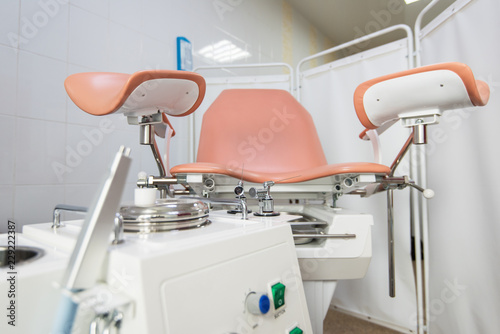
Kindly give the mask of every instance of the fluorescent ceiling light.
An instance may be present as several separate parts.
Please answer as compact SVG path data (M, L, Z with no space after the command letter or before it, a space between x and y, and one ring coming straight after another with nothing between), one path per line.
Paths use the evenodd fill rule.
M420 0L405 0L406 4L410 4L418 1Z
M211 60L222 63L250 57L250 53L238 47L231 42L227 40L223 40L211 45L207 46L198 51L199 54Z

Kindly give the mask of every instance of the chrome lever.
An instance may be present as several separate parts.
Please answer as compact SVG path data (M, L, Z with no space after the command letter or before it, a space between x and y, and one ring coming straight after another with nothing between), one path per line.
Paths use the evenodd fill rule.
M414 188L419 191L422 192L423 196L427 199L430 199L434 197L435 193L432 189L426 188L428 189L425 189L419 186L414 183L409 183L408 185L413 188Z
M409 186L421 192L426 199L430 199L434 197L435 193L432 189L422 187L418 185L412 180L411 181L407 175L402 177L385 177L381 180L381 184L387 188L385 189L392 188L403 189L408 186Z

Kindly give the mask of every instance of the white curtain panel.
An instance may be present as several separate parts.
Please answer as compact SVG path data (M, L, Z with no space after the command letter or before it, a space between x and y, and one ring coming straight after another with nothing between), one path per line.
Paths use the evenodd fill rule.
M500 147L498 143L498 125L500 121L500 19L500 0L475 0L448 18L432 31L426 31L422 41L422 65L452 61L458 61L469 65L477 78L490 84L491 94L489 103L486 107L465 109L448 113L439 124L429 128L428 163L428 186L435 190L437 196L429 202L430 268L430 329L432 334L461 334L482 333L487 334L500 333L500 259L500 178L496 175L500 170Z
M300 94L301 102L313 116L323 147L329 163L364 161L373 163L373 153L370 142L363 141L357 136L364 130L355 113L353 105L353 94L356 87L363 82L372 78L391 73L406 70L408 65L408 52L405 39L318 67L310 69L299 74L302 78ZM333 305L349 312L358 314L408 332L416 329L416 307L414 281L410 255L410 238L409 193L406 189L395 193L396 279L396 298L389 298L388 281L387 240L387 218L385 193L366 198L355 196L342 196L338 202L339 206L357 212L372 214L374 218L374 225L372 231L373 257L367 274L363 279L340 281L334 296ZM397 124L381 135L383 164L390 165L406 140L409 132ZM405 161L397 174L408 174L408 165Z

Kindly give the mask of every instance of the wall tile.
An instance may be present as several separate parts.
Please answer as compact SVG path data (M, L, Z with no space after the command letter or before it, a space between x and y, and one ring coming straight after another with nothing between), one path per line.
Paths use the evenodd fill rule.
M21 22L21 28L20 32L23 39L19 46L20 49L51 57L65 61L67 57L68 28L68 21L69 5L55 1L22 1L20 18Z
M52 216L53 210L56 205L64 202L64 185L27 185L25 186L15 186L14 218L18 226L17 227L28 224L48 222L52 221Z
M142 50L141 54L140 65L142 69L176 69L176 52L175 41L171 41L171 43L166 42L162 42L144 35L142 37Z
M16 115L17 75L17 50L13 48L0 45L0 59L2 63L0 67L0 89L2 100L0 107L0 114L9 115Z
M159 0L143 0L140 22L141 32L148 36L164 42L170 42L172 38L171 34L169 32L173 25L166 18L167 14L174 12L174 7L170 2ZM187 18L190 13L180 12L176 12L179 16Z
M56 121L65 121L66 95L63 84L66 77L66 65L64 62L27 52L19 51L19 66L17 90L18 92L17 115L19 116Z
M13 220L13 216L14 190L14 186L0 186L0 233L5 233L9 229L7 228L8 220Z
M109 0L69 0L70 4L85 10L91 13L96 14L105 18L108 18L109 14Z
M91 205L93 200L97 194L100 188L100 183L92 183L94 184L89 184L65 185L65 204L72 205L87 207L87 208ZM70 216L76 219L82 218L82 215L76 214ZM65 214L64 219L68 219L69 214Z
M120 146L124 146L131 149L130 157L132 160L126 182L131 183L136 183L138 174L141 170L141 152L142 148L150 150L149 146L140 145L139 140L139 126L134 126L130 126L131 129L125 130L116 129L110 137L108 149L108 155L113 158ZM151 154L151 160L153 160L152 152Z
M129 205L133 203L134 201L134 190L137 188L136 183L136 182L132 183L127 183L124 188L121 199L120 203L122 204L120 205Z
M38 120L19 118L16 125L15 144L16 155L15 160L15 183L23 185L57 184L63 182L65 174L58 167L64 166L66 157L65 148L65 125L60 123Z
M14 183L14 172L15 152L14 148L15 138L15 127L16 121L15 117L11 116L0 116L0 132L1 136L0 145L0 185L10 185Z
M106 70L108 63L108 20L98 15L92 14L77 7L72 6L70 9L69 30L69 40L68 63L83 66L99 70Z
M8 45L15 48L18 46L19 36L18 32L19 28L19 15L20 1L12 0L5 0L0 2L0 44Z
M139 31L140 29L140 21L138 17L137 13L140 13L143 6L144 5L142 0L110 0L109 7L109 19L113 22L115 22L132 29Z
M68 124L66 154L66 164L71 168L65 176L65 182L68 184L92 184L101 182L101 180L113 158L109 153L109 144L114 134L115 130L111 123L102 118L102 127L91 127L74 125Z
M122 73L132 73L141 69L140 66L141 44L141 38L139 33L131 29L116 23L111 22L109 25L109 46L110 50L109 55L109 66L107 67L107 71Z

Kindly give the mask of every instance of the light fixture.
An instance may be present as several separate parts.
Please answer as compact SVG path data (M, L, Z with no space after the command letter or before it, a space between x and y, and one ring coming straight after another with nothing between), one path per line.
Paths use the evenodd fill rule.
M221 63L228 62L236 60L250 57L250 53L242 49L235 45L231 42L227 40L222 40L214 44L204 47L197 52L202 56L214 61Z
M405 0L405 3L408 4L410 4L418 1L420 0Z

